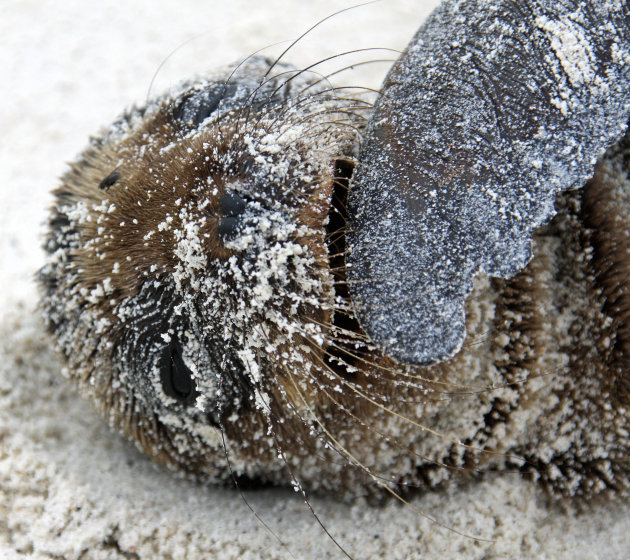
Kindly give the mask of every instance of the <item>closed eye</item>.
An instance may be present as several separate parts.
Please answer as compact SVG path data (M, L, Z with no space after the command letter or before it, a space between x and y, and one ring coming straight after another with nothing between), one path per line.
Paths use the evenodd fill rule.
M196 389L191 369L186 366L182 356L181 350L177 344L172 344L164 348L161 359L160 370L160 374L162 386L165 393L176 400L180 403L187 406L194 402L198 393Z

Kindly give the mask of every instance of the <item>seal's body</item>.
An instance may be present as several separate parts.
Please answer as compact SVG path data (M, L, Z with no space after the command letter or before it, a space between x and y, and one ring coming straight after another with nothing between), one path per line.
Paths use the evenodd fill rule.
M125 115L84 151L57 188L46 246L49 261L40 273L46 322L72 377L108 420L157 461L174 470L218 482L234 477L327 491L342 497L384 488L400 493L407 486L435 486L456 473L500 469L533 473L558 494L570 495L627 489L630 457L628 279L630 195L626 142L610 150L586 189L560 196L557 217L534 237L534 260L510 281L478 277L466 309L467 343L450 361L432 366L400 365L371 343L356 319L346 277L346 194L368 105L360 99L336 95L320 80L257 58L208 80L186 83L174 92Z

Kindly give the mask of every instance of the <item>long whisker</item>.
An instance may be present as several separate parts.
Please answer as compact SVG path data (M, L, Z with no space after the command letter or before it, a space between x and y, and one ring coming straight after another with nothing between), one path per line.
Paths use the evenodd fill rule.
M327 16L319 21L308 29L292 42L274 61L270 66L263 78L266 78L273 69L294 46L305 37L322 24L330 19L348 11L349 11L375 3L377 0L369 1L345 8Z
M465 472L472 469L455 465L450 465L443 462L432 459L426 456L421 455L400 442L397 437L388 435L375 428L348 409L340 400L334 397L332 393L328 390L328 386L324 384L320 384L320 388L325 395L341 410L359 424L369 431L377 434L400 449L404 449L405 453L410 453L427 464L432 464L441 467L447 468L448 470ZM484 473L499 472L497 469L473 469L475 472ZM521 474L520 471L513 471L501 470L502 473L517 474ZM325 363L321 363L322 367L327 367ZM382 480L387 480L384 476L380 476ZM377 476L372 470L372 475Z
M180 50L194 41L200 38L209 33L209 31L206 31L195 35L184 41L172 50L160 63L156 69L150 81L147 91L146 97L146 101L148 102L151 94L152 88L157 77L159 73L166 63Z
M224 454L230 475L237 490L242 500L257 520L265 529L269 534L273 536L284 550L289 554L292 559L297 560L291 551L276 532L272 529L252 506L246 497L238 482L237 478L230 461L229 453L225 439L224 427L221 427L221 441Z
M342 450L350 462L356 465L364 472L373 479L378 486L384 489L400 501L414 510L417 514L438 526L463 537L486 542L494 542L491 540L481 538L461 532L441 522L436 518L417 509L409 502L387 484L373 475L370 469L360 461L336 439L314 414L310 406L303 397L293 377L293 375L288 377L294 385L297 393L301 398L305 406L314 416L317 423L329 439L338 449Z

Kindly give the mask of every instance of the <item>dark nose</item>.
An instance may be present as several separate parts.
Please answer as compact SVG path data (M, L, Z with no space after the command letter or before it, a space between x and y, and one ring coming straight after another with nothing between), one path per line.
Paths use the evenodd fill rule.
M235 192L227 192L219 198L219 204L223 216L217 228L217 232L220 237L227 239L234 236L237 231L240 221L240 216L244 211L246 207L246 201Z

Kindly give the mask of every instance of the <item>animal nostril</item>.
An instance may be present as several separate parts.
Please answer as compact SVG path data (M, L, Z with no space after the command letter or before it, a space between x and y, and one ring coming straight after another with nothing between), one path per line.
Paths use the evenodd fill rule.
M234 216L229 216L222 219L219 223L217 230L218 235L223 238L229 238L234 236L237 230L240 221L238 217Z
M235 192L227 192L219 198L219 204L224 216L233 217L242 214L246 206L246 201Z
M187 405L194 401L196 394L195 384L192 377L192 372L186 365L182 357L179 349L172 345L165 348L161 361L161 380L163 389L166 394L181 403Z

